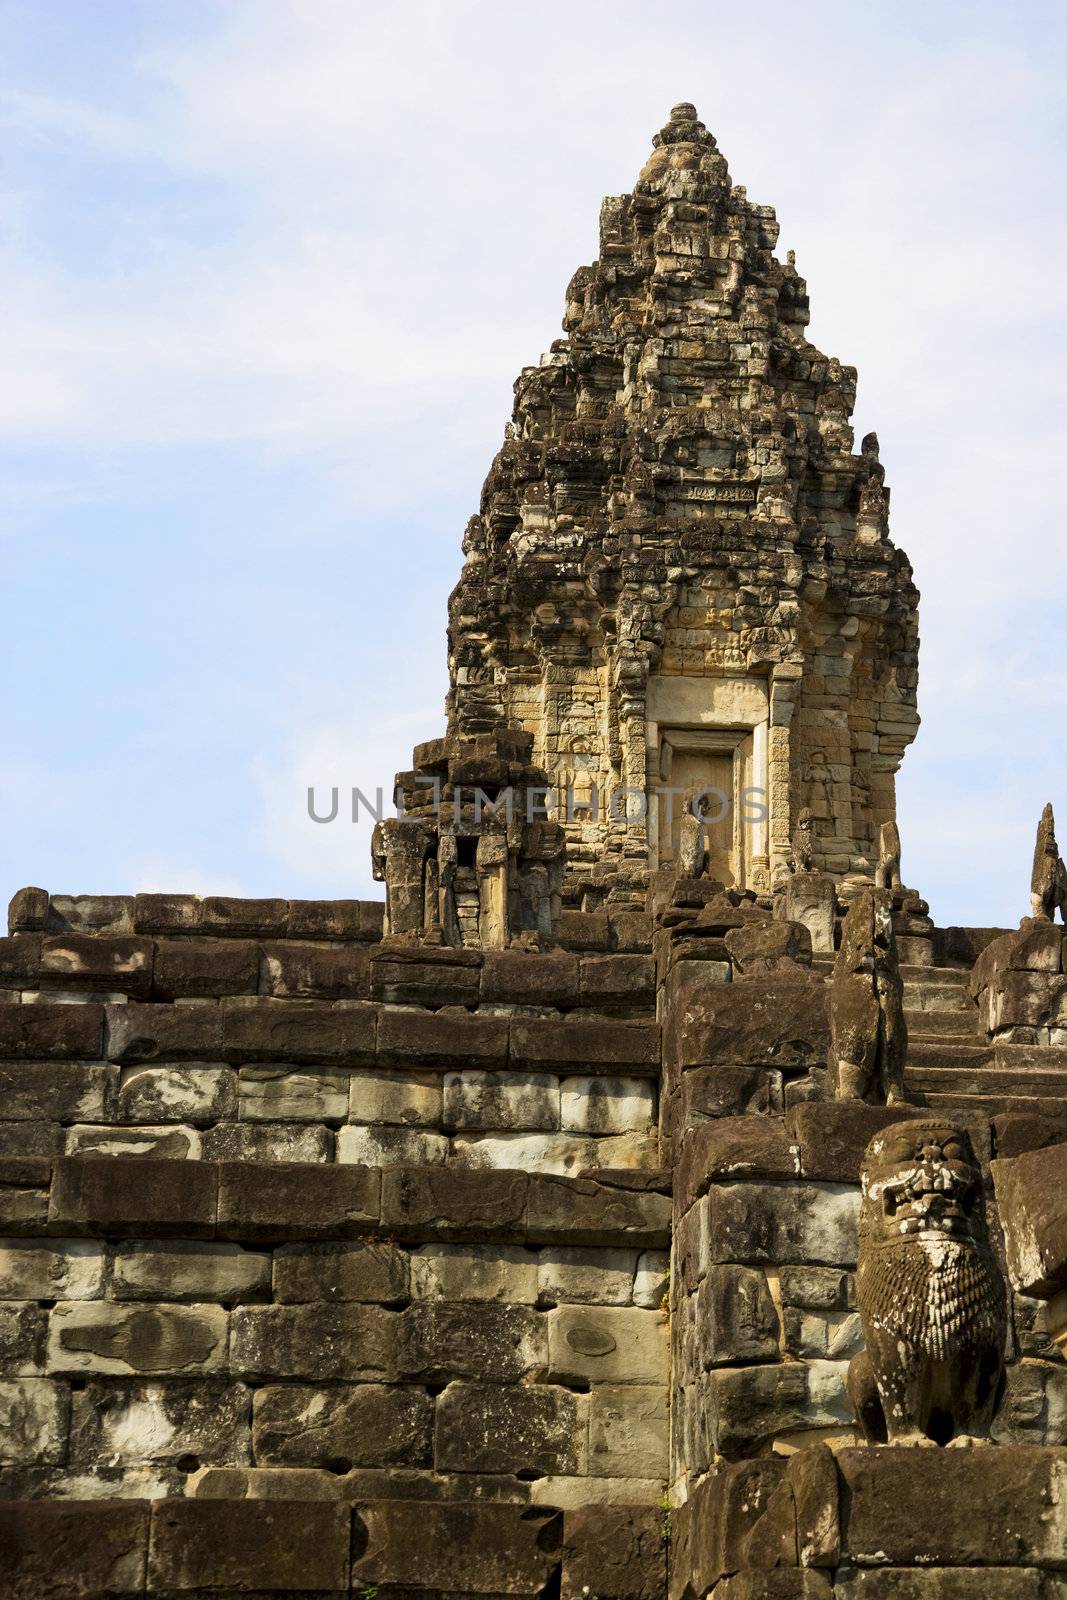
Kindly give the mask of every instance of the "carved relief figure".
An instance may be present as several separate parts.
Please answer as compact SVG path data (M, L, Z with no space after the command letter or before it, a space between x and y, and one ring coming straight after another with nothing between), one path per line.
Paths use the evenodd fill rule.
M695 785L688 790L683 799L682 815L680 819L676 864L678 875L685 878L698 878L704 875L707 863L708 854L704 819L698 802L703 790L701 785Z
M1067 870L1058 852L1052 804L1046 804L1038 826L1031 878L1031 901L1033 916L1042 920L1054 921L1057 908L1062 920L1067 924Z
M835 1098L891 1105L903 1102L903 1077L907 1040L902 988L891 916L890 893L865 886L852 903L842 926L841 943L834 968L830 997L831 1045L831 1080Z
M881 825L879 839L879 857L875 874L875 886L881 889L900 889L902 885L900 870L901 846L899 832L895 822L889 821Z
M897 1122L871 1139L863 1160L857 1298L866 1347L849 1365L848 1389L857 1417L869 1443L966 1446L986 1439L1003 1389L1003 1351L1006 1328L1006 1291L988 1239L981 1170L967 1134L941 1119Z

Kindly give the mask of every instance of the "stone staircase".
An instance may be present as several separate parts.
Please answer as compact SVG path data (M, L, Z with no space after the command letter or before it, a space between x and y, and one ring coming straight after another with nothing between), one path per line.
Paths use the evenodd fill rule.
M909 1043L906 1067L906 1088L910 1096L940 1110L987 1110L993 1100L997 1110L1067 1116L1067 1048L989 1042L979 1027L977 1009L967 994L968 968L901 965ZM829 977L832 971L833 957L817 956L812 965Z

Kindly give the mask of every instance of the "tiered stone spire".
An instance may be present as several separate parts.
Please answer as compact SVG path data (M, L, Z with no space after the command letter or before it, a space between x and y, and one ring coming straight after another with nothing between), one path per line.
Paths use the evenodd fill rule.
M894 774L917 727L917 597L908 560L887 539L888 492L874 434L852 453L856 373L807 341L808 296L792 258L777 260L774 209L749 202L691 103L680 103L658 135L633 192L603 202L598 260L576 272L566 293L565 336L518 378L513 418L465 534L465 566L450 603L449 732L462 737L518 725L534 735L533 760L561 787L570 782L577 800L568 830L568 893L588 903L640 894L649 872L673 856L672 825L652 791L706 780L729 793L731 812L719 826L711 873L762 891L785 866L795 820L805 806L813 813L816 864L837 876L874 868L879 827L895 815ZM743 789L762 790L768 821L743 816ZM624 787L633 792L608 812L607 795Z

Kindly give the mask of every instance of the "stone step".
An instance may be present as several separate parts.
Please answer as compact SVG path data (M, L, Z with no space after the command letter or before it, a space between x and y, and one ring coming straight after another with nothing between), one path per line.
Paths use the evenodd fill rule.
M1067 1098L1029 1095L1025 1093L997 1096L992 1103L988 1095L957 1093L928 1092L924 1096L925 1103L934 1109L952 1109L960 1111L977 1111L994 1114L1009 1113L1062 1117L1067 1119Z
M906 1006L905 1018L910 1038L929 1038L952 1037L978 1044L985 1044L984 1035L979 1034L977 1013L942 1010L917 1010Z
M906 1089L930 1095L949 1093L1000 1099L1006 1096L1019 1096L1043 1100L1063 1098L1066 1082L1061 1071L1053 1070L1007 1068L991 1063L987 1065L961 1064L957 1066L923 1067L907 1066L905 1074Z
M966 1066L975 1068L992 1065L995 1059L994 1046L983 1042L966 1043L948 1039L926 1040L912 1037L909 1041L907 1056L907 1067L926 1068L953 1067Z

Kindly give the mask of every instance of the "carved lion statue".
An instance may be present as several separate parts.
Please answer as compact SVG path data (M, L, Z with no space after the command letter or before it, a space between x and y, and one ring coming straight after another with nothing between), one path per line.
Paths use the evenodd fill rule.
M1007 1293L988 1239L980 1167L967 1134L945 1120L925 1119L893 1124L871 1139L863 1159L857 1297L866 1348L851 1361L847 1389L868 1443L968 1445L986 1438L1003 1390Z

